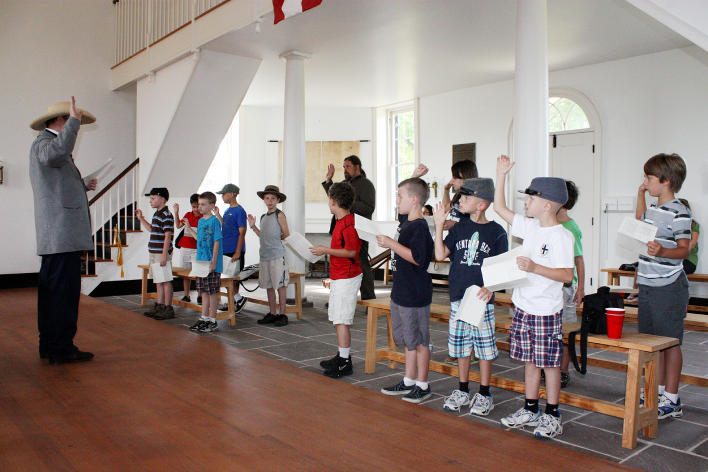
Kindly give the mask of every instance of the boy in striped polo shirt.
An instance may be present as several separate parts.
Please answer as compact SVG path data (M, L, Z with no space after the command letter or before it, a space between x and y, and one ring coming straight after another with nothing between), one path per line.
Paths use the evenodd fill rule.
M151 207L156 209L151 224L146 220L141 210L136 210L136 215L145 229L150 232L148 247L150 258L150 265L158 263L162 266L170 265L171 273L172 240L174 231L174 218L167 205L169 194L167 188L152 188L149 194ZM149 317L160 320L174 318L175 314L172 305L173 290L171 278L170 280L156 284L157 290L157 301L152 309L143 314Z
M644 180L638 191L636 218L658 227L655 240L648 243L647 255L640 254L636 280L639 290L638 316L639 332L676 338L680 341L678 345L661 352L659 364L659 393L658 418L682 417L682 408L678 393L679 380L682 368L682 357L681 346L689 296L688 285L682 262L689 254L692 214L675 196L680 189L686 176L686 165L678 154L662 154L651 157L644 165ZM647 208L645 198L646 191L653 197L658 197L658 201Z

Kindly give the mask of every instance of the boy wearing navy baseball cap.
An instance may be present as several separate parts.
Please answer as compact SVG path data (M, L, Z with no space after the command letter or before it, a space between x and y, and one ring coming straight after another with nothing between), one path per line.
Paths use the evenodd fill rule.
M515 213L506 206L504 189L506 176L514 164L507 156L502 155L497 160L497 183L493 210L511 225L511 234L523 240L523 256L517 258L518 268L528 273L529 285L514 289L512 299L515 309L510 332L510 355L514 359L525 362L525 405L500 421L509 428L534 427L534 435L541 438L552 438L562 433L561 417L558 406L561 382L560 367L563 344L562 322L563 300L563 284L572 282L574 275L574 236L558 222L557 213L568 198L565 179L553 177L536 177L523 192L528 195L525 204L526 216ZM545 373L547 400L545 413L541 414L538 402L542 368Z

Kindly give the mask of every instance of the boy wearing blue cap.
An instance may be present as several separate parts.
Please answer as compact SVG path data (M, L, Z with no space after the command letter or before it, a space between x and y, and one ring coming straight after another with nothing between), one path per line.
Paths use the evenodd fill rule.
M511 225L512 236L523 239L523 256L516 258L519 269L528 273L528 285L514 289L512 298L515 308L510 335L510 354L513 359L525 362L525 406L500 421L509 428L534 427L534 435L543 438L552 438L562 433L562 427L559 407L561 353L563 345L562 321L563 301L563 284L572 282L574 277L574 239L571 233L558 223L557 214L568 198L565 179L550 177L535 177L525 192L528 196L525 202L526 217L515 213L506 206L504 190L506 176L514 164L507 156L502 155L497 160L497 183L493 210ZM538 402L542 368L545 373L547 401L545 413L541 414Z
M508 250L507 234L499 224L486 218L485 212L494 200L494 185L491 178L472 178L464 180L452 202L465 217L453 226L444 240L442 235L448 213L443 202L438 204L435 213L435 258L440 261L450 256L449 286L451 305L448 344L450 357L457 358L459 377L459 389L455 389L445 400L444 410L459 412L463 406L470 405L471 414L487 416L495 406L490 392L491 364L498 355L496 343L493 293L484 287L481 269L484 258L498 255ZM460 303L467 288L473 285L482 287L476 295L487 303L483 321L480 326L474 326L457 318ZM480 390L471 399L469 389L470 358L473 347L480 364Z

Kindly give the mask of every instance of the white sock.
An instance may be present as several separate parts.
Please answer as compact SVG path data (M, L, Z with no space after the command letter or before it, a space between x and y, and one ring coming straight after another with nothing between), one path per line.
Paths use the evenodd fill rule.
M416 385L423 390L427 390L428 388L428 382L416 381Z
M201 316L200 317L200 321L209 321L209 318L207 316L203 315Z
M236 301L240 301L243 297L240 293L236 293L234 296L234 300Z
M345 359L350 357L350 347L340 347L338 348L339 352L339 356L342 358L346 358Z
M658 390L658 394L661 395L665 393L665 385L659 385Z
M416 384L416 381L413 380L404 376L403 381L405 386L410 387Z
M674 403L678 403L679 396L678 393L673 394L668 392L664 392L664 396Z

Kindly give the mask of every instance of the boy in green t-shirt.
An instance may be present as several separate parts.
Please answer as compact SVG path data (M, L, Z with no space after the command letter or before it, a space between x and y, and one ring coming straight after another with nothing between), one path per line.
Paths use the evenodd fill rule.
M568 195L568 199L558 212L557 217L558 222L566 229L572 233L574 237L574 255L575 269L573 283L563 285L563 308L562 323L577 323L577 319L576 304L581 303L584 296L584 286L585 274L582 243L582 234L580 229L576 222L568 216L568 211L572 209L577 201L579 194L578 190L574 182L566 180L566 186ZM570 359L568 346L564 344L561 362L561 388L565 388L568 384L570 379L569 374L569 365Z

